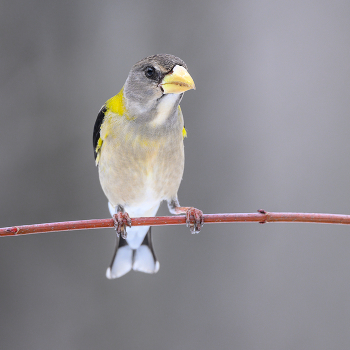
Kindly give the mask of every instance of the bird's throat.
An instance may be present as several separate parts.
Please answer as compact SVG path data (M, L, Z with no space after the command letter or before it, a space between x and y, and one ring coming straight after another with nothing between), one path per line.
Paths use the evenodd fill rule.
M175 115L177 115L178 107L182 97L182 94L167 94L162 96L162 98L158 100L158 104L156 108L154 116L152 119L151 124L155 127L163 125L168 121Z

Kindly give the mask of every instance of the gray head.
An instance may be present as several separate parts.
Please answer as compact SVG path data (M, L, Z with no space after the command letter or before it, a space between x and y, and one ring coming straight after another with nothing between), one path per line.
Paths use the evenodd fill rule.
M130 113L134 115L141 115L157 108L157 104L160 102L161 98L168 94L175 94L173 100L179 103L184 91L195 88L193 80L187 71L187 67L184 61L177 57L167 54L157 54L159 55L150 56L141 60L134 65L129 73L128 77L124 86L124 96L126 100L126 106Z

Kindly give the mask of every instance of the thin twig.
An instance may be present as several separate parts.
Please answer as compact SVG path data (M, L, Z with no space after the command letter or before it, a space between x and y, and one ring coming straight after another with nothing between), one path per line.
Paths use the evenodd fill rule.
M259 209L257 213L239 213L217 214L204 214L204 220L205 224L214 223L252 222L266 223L271 222L288 222L311 223L346 224L350 224L350 215L327 214L313 213L300 213L278 212L267 212ZM94 220L88 220L63 222L16 226L4 228L0 228L0 237L7 236L14 236L39 233L61 231L66 231L103 228L113 227L113 219L96 219ZM186 223L184 216L168 216L164 217L152 217L132 218L132 226L150 226L173 225L182 225Z

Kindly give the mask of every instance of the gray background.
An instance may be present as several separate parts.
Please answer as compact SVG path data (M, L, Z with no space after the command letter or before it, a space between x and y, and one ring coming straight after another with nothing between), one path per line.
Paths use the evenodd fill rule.
M108 217L107 203L100 186L93 158L92 130L99 107L120 90L132 65L141 58L156 53L171 53L185 60L198 89L186 93L182 104L188 135L185 141L186 168L179 194L181 205L195 205L207 213L234 212L252 212L260 208L271 211L350 213L350 137L350 1L268 1L156 1L17 1L0 3L1 46L0 51L1 99L0 158L1 197L0 226ZM133 272L118 280L110 281L104 277L112 256L115 237L112 229L69 232L0 239L0 349L269 349L345 349L350 347L350 228L335 225L297 224L224 224L205 226L199 236L191 235L185 227L154 228L155 247L160 264L160 272L153 276ZM158 214L168 214L164 205Z

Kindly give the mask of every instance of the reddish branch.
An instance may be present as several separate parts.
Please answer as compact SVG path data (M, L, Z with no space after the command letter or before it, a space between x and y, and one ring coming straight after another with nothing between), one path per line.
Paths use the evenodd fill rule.
M325 214L313 213L291 213L267 212L260 210L256 213L240 213L218 214L204 214L204 224L215 223L250 222L257 222L261 223L274 222L288 222L311 223L346 224L350 224L350 215ZM14 236L59 231L66 231L103 228L113 227L113 219L97 219L93 220L72 221L29 225L0 228L0 236ZM132 226L145 226L180 225L185 224L185 216L168 216L166 217L154 217L132 218Z

